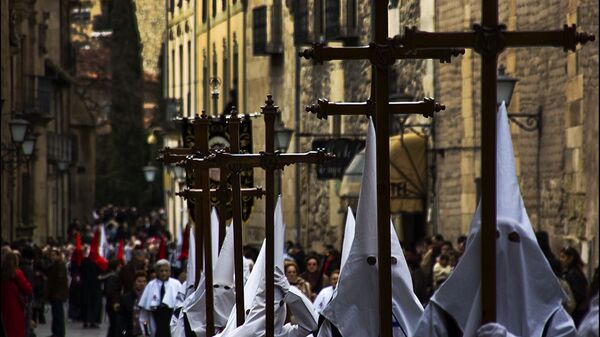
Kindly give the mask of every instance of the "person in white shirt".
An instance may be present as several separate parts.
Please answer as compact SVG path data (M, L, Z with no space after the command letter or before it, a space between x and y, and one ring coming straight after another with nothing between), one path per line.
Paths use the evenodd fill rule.
M170 322L174 307L175 307L177 294L180 290L181 284L177 279L171 277L171 266L168 260L162 259L155 263L156 278L147 284L138 304L140 308L140 323L142 332L145 336L170 337Z
M314 306L315 310L319 315L330 301L333 295L335 289L337 285L337 282L339 278L339 271L337 269L331 272L330 279L330 286L323 288L319 293L316 298L314 302Z

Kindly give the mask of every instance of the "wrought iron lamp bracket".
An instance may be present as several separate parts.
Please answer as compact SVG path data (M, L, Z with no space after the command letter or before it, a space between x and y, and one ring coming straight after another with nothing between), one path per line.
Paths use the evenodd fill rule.
M517 125L520 129L531 132L532 131L536 131L541 132L542 122L542 107L539 107L537 113L509 113L508 115L509 121Z
M595 41L595 35L584 32L580 33L576 31L576 24L569 26L565 24L563 29L564 45L564 50L565 52L569 50L576 51L577 44L585 44L591 41Z

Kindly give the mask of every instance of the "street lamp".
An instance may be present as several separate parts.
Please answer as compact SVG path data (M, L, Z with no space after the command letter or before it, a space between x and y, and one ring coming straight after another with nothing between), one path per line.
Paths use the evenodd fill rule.
M511 77L505 74L505 65L500 65L498 70L497 85L497 105L499 106L504 101L507 108L509 106L514 90L518 78ZM540 105L536 113L508 113L509 120L517 125L521 129L528 131L539 131L541 128L541 122L542 108ZM521 121L522 118L525 121Z
M158 168L150 164L146 166L145 166L142 168L146 182L150 183L154 181L156 176L158 172Z
M172 169L174 174L175 180L179 182L180 182L184 181L186 173L185 172L185 168L177 165L174 165Z
M221 82L219 78L217 77L212 77L209 79L209 83L211 90L211 96L213 100L213 115L218 115L218 100L220 92L219 89Z
M276 149L280 151L285 153L289 146L293 132L293 129L285 128L284 124L281 122L276 124L274 132L275 134L275 143Z
M518 79L509 76L505 74L505 66L501 64L498 69L497 84L497 102L498 106L504 101L507 108L510 104L512 96L516 83Z
M21 146L22 148L23 153L26 157L30 157L33 153L35 149L36 139L36 135L30 134L28 134L25 138Z
M19 144L23 142L25 138L26 133L30 123L23 119L17 118L18 119L13 119L9 122L12 142L16 144Z

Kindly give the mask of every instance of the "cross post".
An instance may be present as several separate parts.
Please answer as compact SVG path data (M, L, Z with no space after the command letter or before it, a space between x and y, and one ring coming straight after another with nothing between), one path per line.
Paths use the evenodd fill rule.
M577 33L575 25L569 26L565 25L563 30L545 31L518 31L506 32L506 26L498 22L498 0L482 1L482 23L473 25L472 32L422 32L414 28L406 28L401 44L417 53L421 50L443 48L471 48L481 55L481 183L482 187L481 206L481 237L482 241L481 262L482 310L482 324L496 321L496 173L496 145L497 79L497 66L498 56L507 47L533 47L552 46L574 51L577 45L596 40L593 34Z
M397 59L437 59L442 63L449 63L452 58L464 53L464 49L456 48L439 48L430 50L416 51L401 46L399 36L388 38L388 24L387 1L374 1L374 41L367 46L357 47L328 47L318 44L299 53L303 58L312 59L316 63L332 60L351 60L368 59L372 65L371 99L360 103L336 103L321 99L316 104L306 107L306 111L315 113L320 120L330 115L365 115L373 117L376 129L377 193L379 199L377 211L377 233L378 245L379 318L380 337L392 337L391 247L389 226L390 212L389 124L390 114L421 114L426 117L431 117L434 113L446 109L430 97L418 102L389 102L389 86L388 82L389 68Z
M267 99L261 108L265 123L265 151L258 154L250 154L228 153L223 150L218 150L207 156L188 156L186 160L176 164L190 169L204 171L214 167L226 167L233 171L237 171L257 167L265 169L265 208L266 258L266 310L266 337L274 337L274 291L274 237L275 181L275 170L279 170L288 165L300 163L322 163L335 157L321 150L302 153L281 153L275 150L274 139L275 135L274 130L275 119L280 112L278 107L274 105L271 95L267 95ZM235 126L236 113L230 118ZM242 198L234 196L234 200ZM237 191L234 187L232 191Z

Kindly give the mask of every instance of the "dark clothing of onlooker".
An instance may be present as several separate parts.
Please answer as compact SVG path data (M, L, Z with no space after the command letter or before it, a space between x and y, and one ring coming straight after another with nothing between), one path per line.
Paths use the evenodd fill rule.
M119 278L123 292L128 292L133 290L134 283L136 271L143 270L143 266L142 266L133 259L123 267L119 272Z
M52 317L51 329L52 333L52 337L63 337L65 336L64 301L58 300L52 300L50 301Z
M53 337L65 337L65 321L63 303L68 299L68 285L66 265L61 261L52 263L46 271L47 280L46 299L51 303L52 319L51 329Z
M329 278L325 275L319 270L313 273L312 273L307 270L298 276L307 281L310 285L311 292L317 294L320 292L323 287L329 286Z
M116 315L117 315L114 305L118 302L121 288L119 279L116 270L102 277L105 283L104 286L104 294L106 298L106 312L109 319L109 325L108 330L107 337L115 337L119 336L118 332Z
M82 319L84 323L84 327L89 324L94 325L100 323L101 317L102 300L101 283L99 279L101 272L100 267L89 258L85 258L82 263L81 268L82 296Z
M586 277L580 269L576 267L571 267L563 273L563 279L565 279L569 285L573 293L576 304L575 308L571 315L576 326L579 326L579 324L586 314L588 309L588 302L587 295L588 283Z
M46 299L49 301L66 301L68 297L68 286L67 271L65 263L61 261L48 266L50 267L46 271L47 282L46 293Z
M137 302L142 293L138 294L133 290L123 294L120 298L120 305L117 313L118 331L121 337L133 337L141 335L141 333L138 322L139 313L139 309L137 306Z

